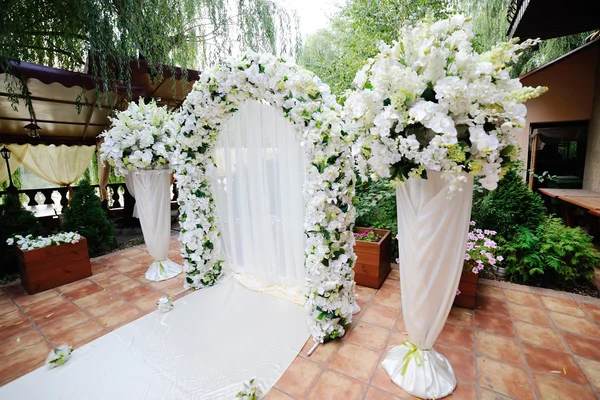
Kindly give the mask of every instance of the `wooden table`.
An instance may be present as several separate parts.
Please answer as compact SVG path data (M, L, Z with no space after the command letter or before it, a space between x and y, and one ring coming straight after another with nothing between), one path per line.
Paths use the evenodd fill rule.
M600 192L596 192L588 190L580 189L569 189L547 188L539 188L538 190L539 192L548 196L552 198L557 198L562 199L563 196L578 197L600 197Z
M569 204L586 209L591 214L595 216L600 216L600 192L596 192L582 189L566 189L544 188L540 188L538 191L552 198L560 200L562 202L566 226L575 226L571 208L566 205Z

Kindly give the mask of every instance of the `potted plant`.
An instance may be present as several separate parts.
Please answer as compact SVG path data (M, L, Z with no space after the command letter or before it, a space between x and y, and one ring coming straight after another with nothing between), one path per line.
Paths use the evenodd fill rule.
M355 282L359 285L379 289L387 277L390 271L390 261L391 231L387 230L367 228L355 227L354 232L355 242L354 249L357 259L354 267L355 277Z
M52 235L47 237L29 235L25 236L17 235L7 240L7 245L17 245L16 251L20 269L21 283L29 294L34 294L85 278L92 275L86 239L74 231Z
M487 265L491 265L495 270L497 262L503 260L502 256L496 254L498 249L497 244L492 238L496 235L496 231L484 230L475 227L476 223L472 220L470 223L471 228L468 237L462 274L456 296L453 304L460 307L474 309L475 307L479 276L479 272Z

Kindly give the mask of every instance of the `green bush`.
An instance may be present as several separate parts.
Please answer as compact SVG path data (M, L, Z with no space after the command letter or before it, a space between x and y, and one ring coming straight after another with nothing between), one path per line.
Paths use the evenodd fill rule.
M513 240L508 243L503 247L502 251L506 259L507 276L512 282L522 283L541 282L546 281L553 285L571 284L582 279L591 279L595 277L594 268L600 264L600 253L592 246L592 237L583 232L580 228L571 228L564 225L561 219L550 216L536 229L532 230L524 226L517 229L517 233Z
M64 219L63 230L77 232L86 238L90 257L98 256L108 252L116 247L115 229L115 225L113 221L109 220L105 211L101 206L101 200L95 193L88 180L86 179L80 181L78 187L75 191L73 197L64 211Z
M545 220L545 209L543 201L539 194L532 191L528 188L517 170L510 170L499 183L495 191L488 192L481 188L477 188L474 193L472 219L480 226L497 232L498 241L510 241L520 228L526 228L534 232Z
M386 181L371 181L363 183L358 183L356 187L356 195L354 202L357 211L356 226L391 230L392 234L391 259L393 263L398 256L398 244L395 238L397 234L397 219L396 198L395 189Z
M18 261L13 247L6 244L7 239L16 235L20 235L25 236L30 234L34 236L39 236L44 234L44 230L32 212L25 210L20 202L18 197L11 195L4 195L4 203L0 205L0 278L18 271Z

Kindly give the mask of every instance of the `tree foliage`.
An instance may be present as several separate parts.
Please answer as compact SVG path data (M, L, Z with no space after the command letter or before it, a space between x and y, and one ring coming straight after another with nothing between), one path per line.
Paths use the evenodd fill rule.
M143 58L147 61L153 73L157 73L159 64L189 68L205 67L237 51L250 49L278 54L296 54L298 45L297 18L278 5L275 0L154 0L150 1L130 0L5 0L0 17L0 69L7 69L9 60L30 62L77 71L83 70L87 61L92 74L103 78L98 89L106 93L111 90L110 83L114 78L130 84L129 62L133 59ZM89 63L88 54L92 54L93 63Z

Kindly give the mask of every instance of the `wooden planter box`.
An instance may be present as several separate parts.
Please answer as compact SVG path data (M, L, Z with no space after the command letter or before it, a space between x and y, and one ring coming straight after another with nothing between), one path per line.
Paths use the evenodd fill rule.
M461 275L461 277L458 289L460 290L460 294L455 297L453 305L460 307L471 309L475 309L476 300L478 283L479 275L470 272L466 272Z
M92 275L91 266L88 253L87 240L82 238L76 243L61 244L57 246L50 246L43 248L26 251L23 251L17 247L16 251L19 261L21 283L29 294L33 294L50 289L88 277Z
M369 242L357 240L355 242L354 249L357 259L354 269L355 275L355 282L359 285L379 289L382 285L390 271L390 259L391 231L387 230L373 229L376 233L382 237L379 242ZM353 229L355 233L361 233L370 228L363 228L357 227Z

